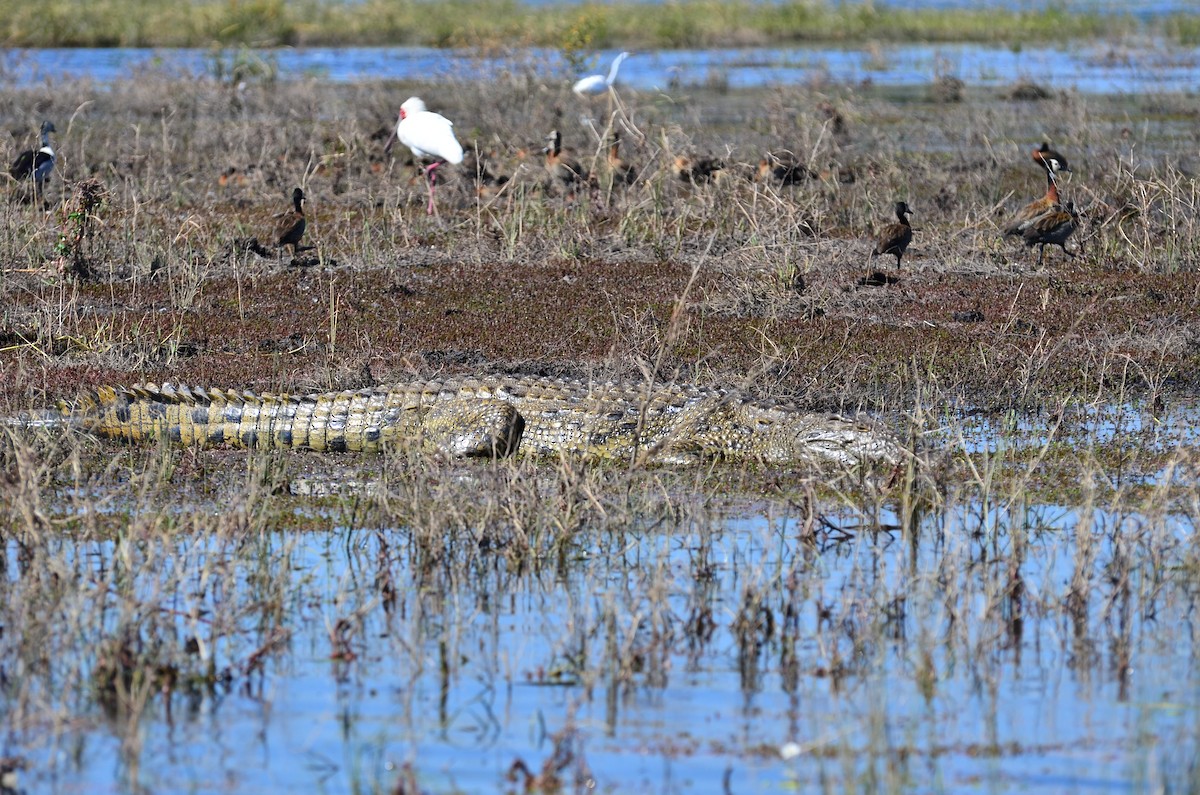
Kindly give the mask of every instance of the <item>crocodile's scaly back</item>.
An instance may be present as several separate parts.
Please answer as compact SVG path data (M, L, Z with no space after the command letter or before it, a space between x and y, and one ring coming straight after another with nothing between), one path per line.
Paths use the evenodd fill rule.
M454 455L511 455L519 441L523 424L512 406L494 401L445 401L435 382L406 385L401 388L320 393L301 396L266 394L148 384L124 388L102 387L71 403L60 403L59 410L71 423L98 435L136 442L163 437L184 444L305 448L320 452L375 451L388 444L429 446Z
M774 464L817 463L894 465L903 460L903 450L885 430L853 419L805 412L793 406L755 400L740 392L691 386L585 382L555 379L494 376L421 381L363 390L305 395L273 395L149 384L125 388L103 387L58 407L58 417L96 434L135 441L161 437L187 444L222 444L246 447L299 447L322 451L367 451L389 446L417 446L458 456L561 455L596 460L690 463L707 459L756 460Z

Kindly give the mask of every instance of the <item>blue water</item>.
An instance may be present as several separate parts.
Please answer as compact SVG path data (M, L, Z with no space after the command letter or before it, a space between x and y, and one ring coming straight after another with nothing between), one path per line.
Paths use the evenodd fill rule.
M925 518L916 544L848 510L825 516L831 535L812 547L798 541L799 521L786 505L694 525L585 529L567 567L508 572L501 553L484 553L454 577L415 568L403 528L274 534L237 543L184 535L163 564L136 568L132 587L176 614L178 639L197 627L182 615L251 600L256 560L291 574L284 601L291 638L259 674L239 675L235 667L259 644L252 607L218 653L220 666L234 665L234 684L196 695L153 696L129 744L127 722L106 720L84 699L63 695L70 719L59 726L13 726L5 741L31 763L22 780L33 791L351 792L389 789L403 764L413 765L426 792L496 793L517 758L538 771L559 737L566 737L575 762L561 773L569 791L591 791L578 777L594 780L599 792L720 792L727 770L733 792L838 791L878 779L886 791L1139 792L1155 781L1184 782L1198 746L1193 587L1176 575L1174 544L1187 544L1194 530L1186 517L1166 517L1150 537L1142 517L1102 510L1086 516L1060 505L990 508L970 504ZM1028 539L1018 571L1026 587L1024 628L1016 636L987 593L1006 583L1012 539L1018 532ZM777 627L762 646L740 644L733 626L747 590L760 594ZM1076 532L1095 532L1094 560L1082 564L1094 587L1078 621L1060 607L1079 561ZM69 555L101 581L115 562L113 544L63 541ZM353 661L330 660L332 626L357 614ZM381 609L375 579L380 558L388 559L400 593L394 610ZM87 683L65 676L69 654L59 654L46 672L13 671L28 686L43 676L87 691ZM623 685L613 679L609 638L620 648L644 651ZM1113 587L1103 575L1117 553L1135 557L1130 591ZM710 607L715 628L707 642L693 644L685 626L698 607ZM23 578L16 541L7 542L5 593L19 599ZM1142 544L1166 553L1162 583L1146 569ZM111 609L83 629L85 648L115 616ZM221 570L235 574L207 597L201 584ZM174 569L184 584L152 597ZM798 670L791 676L784 662L789 647Z
M718 83L734 88L829 81L847 84L870 83L887 86L926 85L939 75L954 76L973 86L1006 86L1024 78L1090 93L1126 93L1196 90L1200 85L1200 49L1170 47L1161 42L1121 45L1102 43L1056 47L1028 47L1017 50L968 44L895 44L859 49L823 46L639 52L624 62L617 80L618 88L672 92L694 85ZM321 78L338 82L373 80L481 80L508 70L532 71L548 83L568 85L580 75L569 72L554 51L522 51L505 58L482 58L470 51L421 48L282 48L248 53L216 53L208 50L90 49L7 50L0 59L0 76L14 84L28 84L72 78L89 78L101 84L156 73L205 76L216 73L214 64L249 55L272 68L281 79ZM605 71L615 52L596 53L596 71Z

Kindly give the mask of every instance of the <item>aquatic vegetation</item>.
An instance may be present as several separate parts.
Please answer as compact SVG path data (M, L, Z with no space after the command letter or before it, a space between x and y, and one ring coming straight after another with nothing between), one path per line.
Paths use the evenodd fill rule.
M355 389L424 375L478 372L734 384L817 410L868 411L888 422L918 456L891 484L747 462L675 468L532 461L460 461L403 449L372 457L114 443L60 429L0 425L0 709L7 729L0 764L29 792L71 786L133 790L493 792L498 790L921 791L1008 784L1053 790L1101 781L1185 791L1195 768L1194 669L1197 491L1194 400L1200 385L1200 236L1190 95L1090 96L1068 91L1034 102L974 88L947 104L921 90L822 85L621 94L622 108L584 115L569 85L517 70L494 78L405 85L179 78L150 71L99 90L87 80L0 89L1 101L63 120L61 174L46 190L55 210L0 200L0 417L47 404L98 384L169 380L269 392ZM1059 187L1081 213L1077 257L1037 259L1001 230L1046 181L1028 153L1047 135L1074 169ZM415 92L454 122L469 159L439 174L438 215L430 217L420 164L383 154L398 103ZM875 228L900 195L918 211L902 270L865 280ZM244 241L272 234L278 205L299 185L307 198L304 265L257 254ZM603 174L618 129L623 177L583 182L572 194L549 187L541 145L552 128L586 171ZM58 269L68 253L88 268ZM775 178L776 162L804 178Z

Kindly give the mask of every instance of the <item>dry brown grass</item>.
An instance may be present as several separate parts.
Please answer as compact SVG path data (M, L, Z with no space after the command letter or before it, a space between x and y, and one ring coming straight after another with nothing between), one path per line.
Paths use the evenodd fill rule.
M992 407L1046 405L1089 390L1114 369L1131 369L1124 382L1142 392L1193 389L1197 230L1192 157L1177 135L1186 104L1164 96L1134 125L1129 101L1068 95L1035 104L976 94L951 106L866 91L795 88L672 97L626 94L624 116L596 118L596 132L621 127L624 158L639 176L629 187L605 179L602 139L579 120L601 109L517 72L489 85L330 86L314 82L253 82L239 91L217 81L177 81L152 74L104 89L85 82L9 91L0 101L14 118L47 117L58 121L60 161L49 213L14 200L3 205L0 341L5 351L0 405L23 409L102 381L171 380L290 390L357 386L429 371L492 369L636 376L650 361L695 381L752 383L758 391L798 396L818 407L904 409L917 371L957 397ZM507 182L479 194L467 168L451 172L439 191L440 218L423 213L425 188L404 157L384 158L381 141L401 100L414 92L452 119L464 144ZM1084 228L1070 241L1083 255L1034 270L1032 253L997 238L1006 215L1041 191L1027 152L1044 134L1069 155L1077 171L1065 190L1083 210ZM913 205L916 236L903 270L887 288L867 284L869 236L897 197ZM295 184L310 196L305 268L251 254L243 241L266 236ZM539 153L543 137L555 127L598 179L570 192L551 187ZM817 177L791 187L752 179L755 164L767 152L803 162ZM711 184L685 184L669 168L679 155L719 157L726 165ZM90 183L102 187L106 199L89 213L86 237L68 215ZM662 357L663 332L695 271L686 310ZM844 120L839 132L824 102Z

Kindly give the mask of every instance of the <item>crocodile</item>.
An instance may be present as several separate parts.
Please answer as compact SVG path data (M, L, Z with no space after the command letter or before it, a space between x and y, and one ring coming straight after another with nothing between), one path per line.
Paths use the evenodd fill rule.
M764 401L737 390L677 384L603 383L540 377L482 376L424 380L350 391L297 395L149 384L126 387L103 386L25 418L25 424L68 425L101 436L136 442L163 438L189 445L304 448L316 451L369 451L409 445L458 457L559 456L595 461L689 464L715 459L789 465L895 466L907 458L903 446L883 427L865 420L807 412L790 403Z

